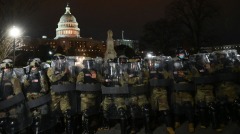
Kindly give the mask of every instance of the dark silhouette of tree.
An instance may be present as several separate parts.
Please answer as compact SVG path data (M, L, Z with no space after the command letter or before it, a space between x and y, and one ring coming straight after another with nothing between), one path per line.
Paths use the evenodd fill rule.
M56 49L55 52L55 54L58 53L66 55L65 54L63 47L59 45Z
M147 23L144 27L143 35L140 40L140 50L145 50L152 51L157 54L157 53L161 53L168 54L168 52L171 48L176 47L176 46L183 37L181 30L181 28L178 23L162 18L162 19L152 22Z
M133 58L131 57L136 56L135 51L131 48L128 46L124 45L120 45L118 46L117 46L114 48L117 54L117 56L125 55L126 56L129 58Z
M40 45L38 49L39 50L36 54L36 57L40 58L42 61L46 61L51 59L52 57L50 56L53 56L49 54L49 51L52 51L50 45Z
M168 17L178 22L182 25L184 29L183 31L190 40L191 38L195 48L199 48L201 44L204 37L203 33L207 28L206 26L210 19L211 19L217 16L218 12L217 8L215 4L218 1L214 0L174 0L168 7L166 12Z

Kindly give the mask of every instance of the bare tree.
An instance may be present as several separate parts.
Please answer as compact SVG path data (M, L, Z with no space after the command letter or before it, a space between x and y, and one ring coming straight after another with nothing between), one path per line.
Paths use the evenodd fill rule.
M9 37L5 36L1 36L3 37L0 39L1 43L0 41L0 60L1 62L4 58L9 57L9 56L12 52L13 51L14 41L15 41L15 49L17 50L21 48L22 44L23 43L22 38L15 39L15 40ZM15 58L19 56L17 54Z
M203 38L203 33L206 27L205 26L209 21L209 20L217 15L217 9L215 5L216 0L174 0L169 6L167 9L167 16L174 20L179 22L185 27L185 31L182 31L187 34L190 33L190 39L191 37L194 44L195 49L196 48L200 47L202 38Z
M28 24L29 20L27 18L30 14L34 12L37 8L36 8L39 4L39 2L44 2L45 0L38 1L32 0L0 0L0 45L0 61L5 58L9 56L12 53L13 49L13 38L10 38L8 34L10 27L16 24L22 24L20 25L27 24ZM16 50L20 47L22 42L21 38L15 40L16 42Z

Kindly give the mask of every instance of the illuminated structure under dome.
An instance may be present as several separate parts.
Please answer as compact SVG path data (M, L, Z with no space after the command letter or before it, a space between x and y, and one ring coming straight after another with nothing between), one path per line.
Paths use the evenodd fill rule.
M66 10L66 11L64 15L62 15L58 24L58 28L56 30L56 35L55 39L62 38L80 38L80 29L78 28L78 24L75 17L71 14L69 5L67 3Z

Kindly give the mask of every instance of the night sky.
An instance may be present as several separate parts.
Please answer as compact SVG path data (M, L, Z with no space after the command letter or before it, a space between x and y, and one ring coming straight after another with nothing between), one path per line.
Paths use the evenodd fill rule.
M56 34L56 29L60 18L65 12L65 8L68 2L71 8L71 12L75 17L79 23L80 33L81 37L92 37L93 39L106 40L107 36L107 30L112 29L114 35L113 38L117 39L121 38L121 31L124 30L124 39L137 39L141 36L144 24L148 22L157 20L164 16L164 10L166 6L171 0L108 0L48 0L38 6L37 11L32 12L29 18L31 22L26 30L26 34L33 37L40 37L44 34L50 38L54 38Z

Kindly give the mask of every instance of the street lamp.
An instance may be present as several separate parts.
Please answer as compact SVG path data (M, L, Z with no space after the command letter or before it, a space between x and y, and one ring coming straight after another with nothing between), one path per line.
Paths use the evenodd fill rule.
M13 36L14 41L13 42L13 66L15 66L15 50L16 44L15 39L21 35L21 33L20 29L14 26L10 29L9 33L12 38Z

